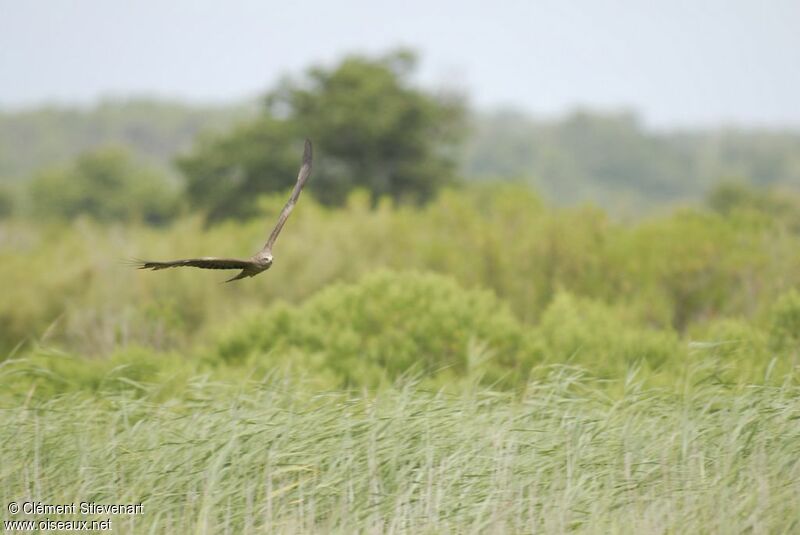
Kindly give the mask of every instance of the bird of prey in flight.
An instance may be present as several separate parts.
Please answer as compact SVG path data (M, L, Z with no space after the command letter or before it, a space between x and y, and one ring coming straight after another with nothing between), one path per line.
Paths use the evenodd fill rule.
M158 270L176 267L194 267L208 269L241 269L240 273L224 282L228 282L254 276L270 268L273 262L272 248L277 238L296 203L303 188L310 174L312 165L312 144L307 138L305 142L302 163L296 183L288 201L282 210L276 224L263 248L249 259L206 257L183 259L163 262L153 261L137 261L136 265L141 269L147 269Z

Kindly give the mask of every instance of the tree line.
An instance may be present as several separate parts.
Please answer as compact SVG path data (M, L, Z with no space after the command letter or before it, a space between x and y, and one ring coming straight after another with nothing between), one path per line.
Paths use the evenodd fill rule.
M47 218L67 219L83 214L102 220L141 220L159 225L186 211L202 212L209 221L247 217L255 213L259 196L291 187L303 137L314 139L317 149L314 179L308 188L324 205L341 205L354 188L368 191L374 202L385 196L399 203L424 204L441 188L475 181L510 180L528 183L557 203L591 202L620 213L641 212L663 204L697 200L714 194L717 184L788 189L800 188L800 133L738 130L657 133L645 129L635 114L577 111L559 120L537 121L519 112L477 113L470 111L461 95L431 92L413 84L417 58L412 51L398 50L378 57L350 55L331 67L312 66L298 76L282 79L256 103L214 108L143 100L120 103L103 103L91 110L46 109L0 114L0 217L16 212Z

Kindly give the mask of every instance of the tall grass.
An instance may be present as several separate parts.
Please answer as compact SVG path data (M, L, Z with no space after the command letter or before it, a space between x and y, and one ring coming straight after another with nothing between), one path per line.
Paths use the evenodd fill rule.
M531 384L522 397L474 387L453 395L402 385L373 395L366 392L312 392L294 380L276 378L238 388L196 380L184 400L156 404L146 393L106 392L91 398L81 394L3 404L0 414L0 501L144 503L144 514L113 517L115 533L796 533L800 526L800 392L795 386L735 388L701 381L703 372L686 375L680 394L640 388L630 380L623 385L624 396L609 398L605 386L586 379L570 368L554 368L546 381Z

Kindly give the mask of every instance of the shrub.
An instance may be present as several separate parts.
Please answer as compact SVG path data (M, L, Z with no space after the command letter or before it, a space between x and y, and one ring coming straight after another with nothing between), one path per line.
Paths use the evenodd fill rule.
M769 330L751 321L737 318L720 318L707 325L702 329L696 329L693 338L697 341L692 344L698 351L698 356L703 358L706 362L715 366L717 377L727 383L733 382L782 384L788 379L796 380L793 360L781 352Z
M202 364L175 354L154 352L148 349L132 347L119 350L108 358L92 359L39 347L25 357L5 361L0 369L0 381L6 394L43 397L70 392L98 392L131 391L138 395L146 395L162 399L172 396L179 390L185 388L190 379L202 370Z
M531 364L531 347L523 327L492 293L481 290L464 290L448 277L422 273L399 273L383 271L367 276L356 284L331 286L297 307L277 305L236 326L219 340L215 355L227 362L256 359L268 367L279 365L299 366L325 375L343 385L376 385L406 374L419 374L425 377L445 377L483 374L491 381L523 377Z
M770 353L767 346L767 337L763 330L751 322L733 318L723 318L713 322L699 333L700 345L711 351L711 353L727 361L738 361L743 360L764 362Z
M792 290L779 297L770 309L769 316L770 345L776 351L796 353L800 348L800 293Z
M622 377L630 365L644 365L651 369L657 369L668 361L676 359L683 352L677 335L674 331L649 329L637 323L630 312L620 307L613 307L591 299L579 298L563 291L558 293L545 312L536 333L539 352L546 362L569 362L580 363L593 372L608 376Z

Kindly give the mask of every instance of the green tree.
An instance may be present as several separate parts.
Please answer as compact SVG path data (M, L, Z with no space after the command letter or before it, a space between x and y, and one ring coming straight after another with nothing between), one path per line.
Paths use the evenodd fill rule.
M100 221L122 220L127 221L141 220L153 224L163 223L175 215L177 204L176 192L159 173L136 164L125 150L117 147L108 147L82 154L72 163L66 166L53 168L39 173L31 183L30 190L33 214L44 219L70 219L84 214Z
M312 67L301 79L286 79L265 97L261 117L221 137L201 141L189 155L179 159L177 163L187 178L189 202L207 211L210 219L250 215L255 209L256 194L284 190L293 183L302 137L310 137L315 143L315 173L308 187L325 204L341 204L353 188L366 188L375 198L387 196L399 201L423 202L431 197L440 187L453 181L455 174L455 145L460 140L464 111L459 99L435 96L413 87L410 79L416 65L416 57L408 51L398 51L379 58L349 56L333 68Z
M299 144L293 148L295 136L289 123L265 115L251 122L239 125L223 137L200 139L191 155L178 159L178 165L186 178L186 196L193 207L205 210L209 220L219 220L228 217L245 217L253 214L257 208L256 198L260 194L287 189L294 183L302 149Z

